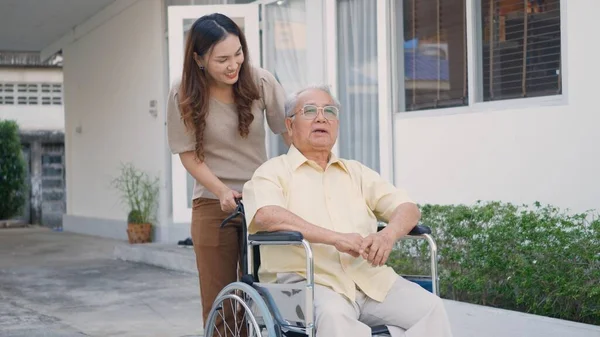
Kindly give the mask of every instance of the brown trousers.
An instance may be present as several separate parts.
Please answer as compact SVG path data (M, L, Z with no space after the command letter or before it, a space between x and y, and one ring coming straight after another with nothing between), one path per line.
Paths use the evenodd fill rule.
M241 229L241 220L237 217L224 228L220 228L221 223L229 214L221 211L219 199L197 198L193 203L191 233L196 259L199 278L204 327L206 329L208 315L219 292L227 285L238 280L238 276L240 256L239 237ZM219 330L221 336L230 335L231 331L235 325L231 303L226 302L222 305L229 329L224 333L222 314L217 315L216 325ZM245 335L245 327L240 327L241 319L238 317L236 330L242 329L243 335ZM215 331L214 336L220 335Z

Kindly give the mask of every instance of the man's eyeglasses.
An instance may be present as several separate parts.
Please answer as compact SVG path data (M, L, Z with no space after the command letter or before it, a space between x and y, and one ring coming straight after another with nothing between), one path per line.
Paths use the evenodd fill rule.
M319 110L323 109L323 115L325 119L332 120L338 120L339 110L336 106L328 106L320 107L313 105L305 105L302 109L298 109L301 111L300 115L305 119L313 119L317 117ZM295 116L297 114L293 114L289 117Z

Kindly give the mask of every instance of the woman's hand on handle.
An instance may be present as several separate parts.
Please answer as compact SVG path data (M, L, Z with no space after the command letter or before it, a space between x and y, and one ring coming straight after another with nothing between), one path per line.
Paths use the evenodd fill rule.
M180 158L183 165L190 174L195 179L212 193L219 198L221 207L224 212L230 213L234 211L237 205L235 198L241 198L241 193L232 190L228 187L219 179L215 176L205 163L198 160L197 159L193 151L180 153Z
M225 188L217 194L218 199L219 198L222 211L227 213L231 213L236 210L237 204L236 200L241 198L242 194L234 190L228 189L230 188Z

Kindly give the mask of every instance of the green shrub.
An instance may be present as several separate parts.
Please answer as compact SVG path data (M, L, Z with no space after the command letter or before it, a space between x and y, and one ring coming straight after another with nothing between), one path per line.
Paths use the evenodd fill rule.
M17 122L2 120L0 123L0 219L10 219L19 215L22 211L26 201L26 164L22 154L21 145L19 135Z
M567 214L552 206L533 205L520 207L507 203L494 202L480 203L470 207L463 205L452 206L426 205L422 206L422 222L431 227L438 246L440 283L440 295L444 298L592 324L600 324L600 223L596 213ZM389 263L401 274L428 274L428 247L423 241L408 240L402 242L390 257Z

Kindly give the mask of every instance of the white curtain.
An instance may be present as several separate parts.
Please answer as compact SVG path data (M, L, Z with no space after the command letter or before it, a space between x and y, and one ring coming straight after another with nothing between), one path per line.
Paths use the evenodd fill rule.
M265 17L261 18L264 27L263 34L266 34L263 58L267 70L271 71L284 88L288 94L297 90L307 85L306 68L306 7L305 0L287 0L266 5L265 10ZM273 157L287 152L287 148L280 136L270 135L270 142L269 155Z
M338 93L341 104L339 145L340 155L345 158L357 160L379 172L379 138L378 110L377 21L377 1L369 0L339 0L337 11L338 20L337 24L338 72Z

